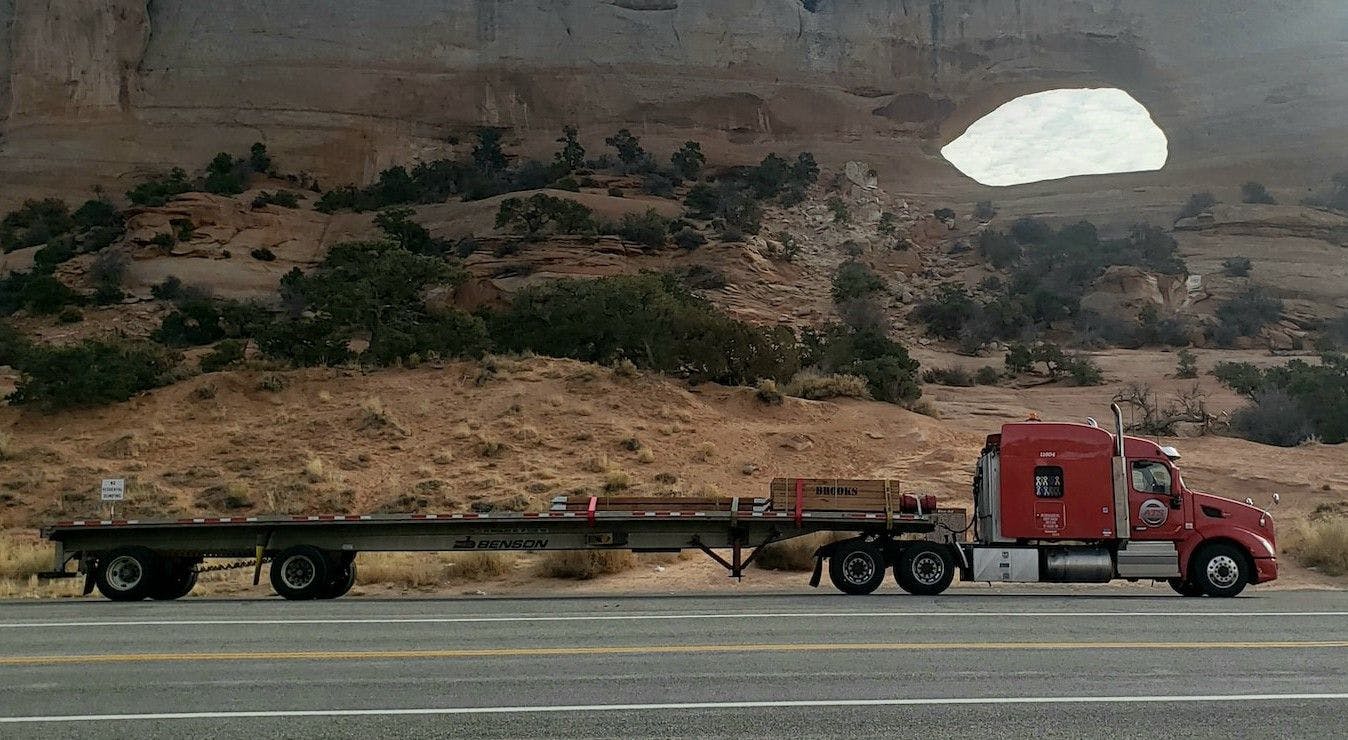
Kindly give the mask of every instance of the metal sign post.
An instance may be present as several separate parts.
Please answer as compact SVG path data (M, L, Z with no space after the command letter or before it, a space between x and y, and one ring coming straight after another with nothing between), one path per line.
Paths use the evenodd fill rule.
M103 479L101 485L101 500L109 505L109 519L115 518L115 509L117 502L123 501L125 497L125 479Z

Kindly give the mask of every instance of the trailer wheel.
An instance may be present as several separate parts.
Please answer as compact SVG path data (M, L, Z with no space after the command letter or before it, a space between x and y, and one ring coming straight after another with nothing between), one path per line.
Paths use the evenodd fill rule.
M300 545L283 550L273 561L270 570L270 578L273 588L277 594L289 600L307 600L321 597L328 585L331 571L331 565L326 555L315 547Z
M829 559L829 574L833 585L845 593L855 595L863 595L872 593L883 583L886 566L882 549L876 544L867 542L861 539L838 543Z
M337 599L347 594L354 585L356 578L356 566L354 562L350 562L343 565L337 565L337 574L328 583L327 588L316 598L325 599Z
M1250 580L1250 576L1245 554L1237 547L1223 543L1214 543L1203 547L1196 553L1191 563L1189 574L1192 583L1206 595L1214 597L1233 597L1239 594Z
M904 591L916 595L937 595L945 591L954 579L956 566L948 548L942 545L927 543L917 543L908 546L901 551L894 569L895 580Z
M1189 582L1179 578L1171 578L1167 580L1168 585L1179 595L1187 597L1200 597L1204 595L1202 589Z
M168 562L155 583L149 593L150 598L157 600L175 600L183 597L190 593L197 583L197 574L193 569L193 562L189 560L176 559Z
M112 551L99 560L95 576L96 586L102 595L113 601L139 601L149 596L156 587L160 572L159 558L151 551L142 547L126 547Z

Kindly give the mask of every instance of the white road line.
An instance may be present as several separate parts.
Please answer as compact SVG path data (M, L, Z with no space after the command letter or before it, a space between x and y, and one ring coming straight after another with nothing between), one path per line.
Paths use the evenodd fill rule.
M235 711L0 717L0 724L215 719L441 715L490 715L697 710L915 706L1054 704L1222 703L1260 701L1348 701L1348 693L1308 693L1303 694L1198 695L1178 696L1013 697L907 698L842 700L757 701L700 702L540 706L458 707L442 708Z
M708 620L887 618L899 619L922 618L960 619L979 618L1086 618L1130 617L1237 618L1241 619L1348 616L1348 611L1252 612L1227 611L1217 612L1177 611L1015 612L969 612L947 611L911 612L781 612L759 613L581 615L422 617L286 618L228 619L224 618L140 620L63 621L59 622L0 622L1 629L65 628L152 626L298 625L421 624L589 622Z

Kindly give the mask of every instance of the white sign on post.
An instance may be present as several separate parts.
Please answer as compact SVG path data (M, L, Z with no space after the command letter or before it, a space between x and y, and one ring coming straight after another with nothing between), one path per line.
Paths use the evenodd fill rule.
M105 502L119 502L124 500L125 494L125 479L103 479L101 487L101 500Z

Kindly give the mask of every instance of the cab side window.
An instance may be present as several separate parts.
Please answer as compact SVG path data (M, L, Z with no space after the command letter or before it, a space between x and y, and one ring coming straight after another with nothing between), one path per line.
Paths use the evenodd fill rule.
M1133 461L1132 468L1133 489L1139 492L1148 493L1165 494L1171 492L1171 475L1168 467L1162 463L1155 461Z

